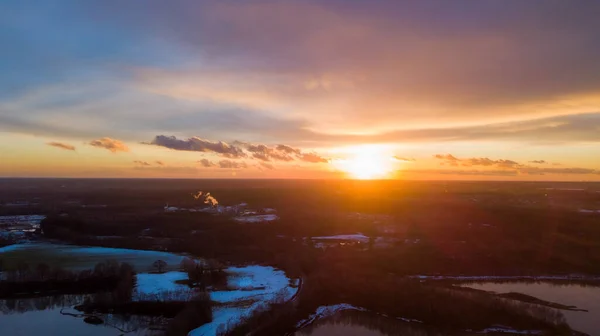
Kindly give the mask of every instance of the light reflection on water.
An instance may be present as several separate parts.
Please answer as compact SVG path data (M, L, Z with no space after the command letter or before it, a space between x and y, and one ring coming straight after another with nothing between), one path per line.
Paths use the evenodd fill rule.
M592 336L600 336L600 287L587 286L576 284L554 284L545 282L535 283L510 282L504 283L499 283L486 282L480 283L465 284L463 286L477 289L502 293L517 292L536 297L540 299L565 305L571 305L581 309L589 310L585 312L561 310L571 328L588 334Z
M415 336L436 336L459 335L439 332L417 323L407 323L394 319L381 316L373 313L347 310L339 312L332 316L317 320L315 323L296 332L294 336L383 336L392 335Z
M146 329L161 319L139 316L129 316L105 315L101 317L106 324L94 325L85 323L82 316L77 317L61 314L61 309L68 313L82 315L71 307L81 303L90 295L58 295L36 298L8 300L0 300L0 335L10 335L21 336L38 335L57 336L70 335L105 336L122 335L125 331L136 330L126 335L151 335L160 333Z

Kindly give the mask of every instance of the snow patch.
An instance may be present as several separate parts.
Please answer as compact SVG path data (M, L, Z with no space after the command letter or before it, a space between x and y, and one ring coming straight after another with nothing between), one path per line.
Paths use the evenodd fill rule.
M212 300L227 305L213 308L213 321L191 331L187 336L209 336L216 335L220 325L234 325L242 320L243 317L251 314L256 310L266 306L268 303L280 300L289 300L296 294L297 290L290 285L290 279L286 276L284 272L268 266L255 266L237 267L231 267L226 270L229 274L228 281L228 286L234 290L216 291L210 293ZM248 306L241 306L240 302L250 300L254 301Z
M580 209L579 212L582 213L596 213L600 214L600 210L594 210L584 209Z
M265 214L267 215L262 215L242 216L234 217L233 219L239 222L252 223L266 222L273 221L274 221L280 218L275 214Z
M179 299L184 300L190 299L194 291L189 286L175 283L179 280L187 280L188 276L187 273L179 271L172 271L159 274L141 273L137 275L137 284L135 289L136 291L133 297L133 301L160 299L166 296L171 300Z
M345 303L340 304L325 306L320 306L316 309L315 313L310 315L307 319L300 321L296 324L296 328L301 328L306 326L312 323L318 319L324 318L332 315L340 311L349 310L368 311L364 308L358 307Z
M542 335L543 333L542 331L536 330L519 330L513 329L509 327L499 326L494 326L478 331L475 332L480 334L495 333L504 333L513 334L534 335Z
M369 237L366 236L360 233L356 233L358 234L335 235L329 236L325 236L311 237L311 239L316 240L338 240L355 241L359 242L366 243L369 241Z

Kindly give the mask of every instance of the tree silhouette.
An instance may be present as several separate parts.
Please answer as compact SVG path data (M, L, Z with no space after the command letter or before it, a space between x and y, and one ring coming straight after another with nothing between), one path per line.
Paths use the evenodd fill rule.
M167 267L167 263L165 261L161 260L156 260L152 265L157 271L159 273L163 273L166 267Z

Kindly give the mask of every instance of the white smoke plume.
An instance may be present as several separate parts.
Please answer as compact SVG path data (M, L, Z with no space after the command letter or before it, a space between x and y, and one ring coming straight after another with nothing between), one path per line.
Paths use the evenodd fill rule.
M211 195L210 192L205 192L199 191L195 194L192 193L192 197L197 200L201 199L205 204L209 204L214 207L218 205L219 204L216 198Z

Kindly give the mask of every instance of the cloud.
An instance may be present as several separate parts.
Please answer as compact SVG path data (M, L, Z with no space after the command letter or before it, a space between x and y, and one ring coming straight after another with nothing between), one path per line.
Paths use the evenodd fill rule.
M222 160L218 162L218 164L219 168L228 169L243 169L248 168L247 164L244 162L240 162L229 160Z
M414 162L417 161L413 158L404 157L398 156L393 156L392 159L397 161L406 162Z
M76 149L74 146L67 144L59 142L48 142L47 145L58 148L66 150L75 151Z
M495 160L487 158L473 158L461 159L449 154L436 154L433 158L444 161L442 165L445 163L454 166L462 166L466 167L479 166L500 168L502 170L435 170L442 174L478 175L493 174L501 174L502 171L507 175L543 175L547 174L562 175L600 175L600 170L590 168L570 167L560 168L540 167L524 165L512 160L503 159ZM529 162L537 164L546 163L544 160L534 160Z
M452 166L458 166L459 164L466 167L477 166L494 166L500 168L512 168L516 167L520 165L518 162L510 160L503 159L495 160L484 157L480 158L474 158L460 159L450 154L437 154L433 157L439 160L443 160L443 164L448 164Z
M149 163L145 161L135 160L136 161L132 161L137 165L142 166L151 166L151 164L149 164Z
M326 163L328 160L313 152L307 153L302 151L301 149L281 144L274 146L270 146L262 144L255 144L236 140L231 143L227 143L222 141L214 141L203 139L199 137L194 137L184 140L180 140L173 136L157 135L155 139L148 144L160 146L176 150L187 151L210 152L216 153L227 158L231 158L235 159L242 158L250 158L265 162L276 161L290 162L295 160L299 160L312 163Z
M600 45L591 43L600 27L596 16L600 5L593 2L582 4L564 1L515 1L501 6L491 2L443 1L431 6L412 1L376 2L319 1L247 2L235 7L225 2L184 1L173 4L149 3L144 7L107 0L72 6L63 5L31 7L14 2L6 6L13 19L6 22L12 33L0 36L1 45L12 46L4 55L0 92L0 129L93 138L108 134L130 141L160 134L201 134L214 138L232 138L237 134L256 143L321 144L329 142L452 141L463 139L508 139L561 142L599 140L591 125L532 131L490 127L501 121L546 118L598 111L600 80L598 72ZM75 88L86 87L85 93L62 90L41 96L38 91L52 83L65 83ZM36 96L14 102L17 93ZM450 121L452 125L479 125L471 127L446 127ZM453 10L468 5L469 13ZM79 17L92 17L96 20L75 20ZM96 83L109 83L98 88Z
M299 154L301 153L300 149L294 148L293 147L281 144L280 144L276 146L276 150L289 154Z
M252 157L264 161L269 161L273 160L280 161L293 161L294 159L289 153L290 150L294 150L293 148L283 145L279 145L274 148L266 146L261 144L257 145L249 144L245 145L246 150L252 153Z
M522 167L518 169L521 174L538 175L554 174L563 175L600 175L600 170L596 169L584 168L575 167L561 168L550 168L528 167Z
M402 173L430 174L450 175L471 176L515 176L519 175L519 172L515 170L481 170L473 169L475 170L459 169L418 169L414 170L403 170Z
M164 147L176 150L185 151L212 152L228 158L239 158L246 157L246 155L241 148L221 141L214 142L204 139L198 137L194 137L183 140L180 140L173 136L158 135L150 144Z
M434 158L442 160L444 160L444 162L440 165L448 164L452 166L456 166L460 165L457 163L462 160L457 158L450 154L442 155L444 154L437 154L433 156L435 157Z
M297 157L301 160L306 162L315 163L327 163L328 159L322 157L315 153L302 153Z
M548 163L544 160L533 160L528 162L531 162L529 163L540 164L544 164Z
M166 164L162 161L158 160L154 162L156 163L156 164L160 166L164 166Z
M88 144L94 147L107 149L108 150L114 153L121 151L124 152L128 152L129 148L122 142L118 140L113 139L106 137L92 141Z
M215 167L217 165L211 161L207 159L202 159L197 162L200 164L202 164L200 165L207 168L211 167Z

